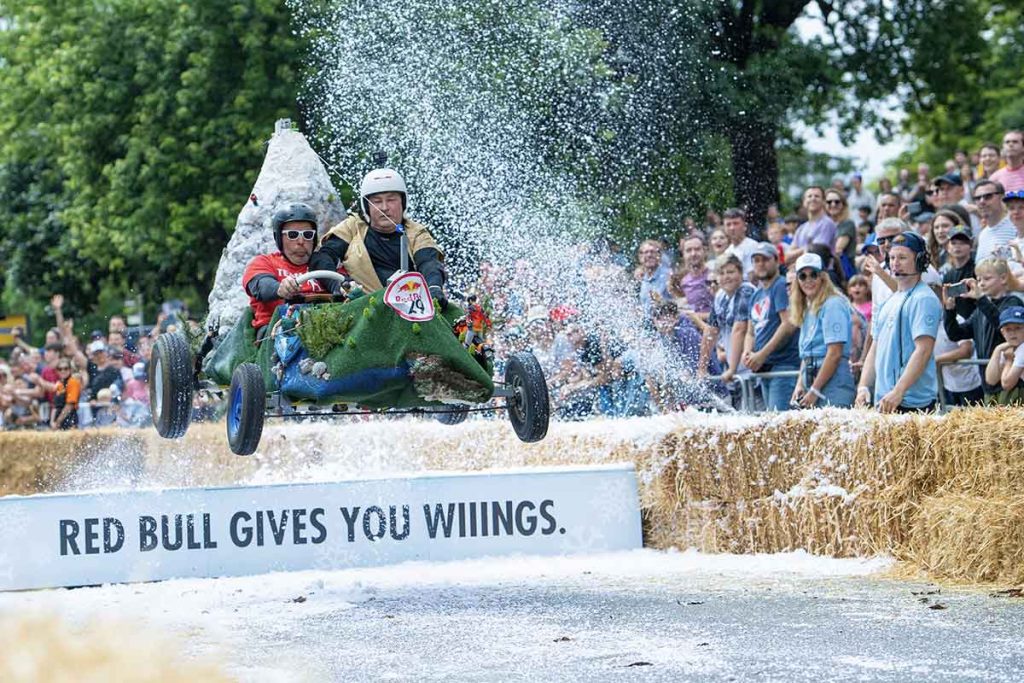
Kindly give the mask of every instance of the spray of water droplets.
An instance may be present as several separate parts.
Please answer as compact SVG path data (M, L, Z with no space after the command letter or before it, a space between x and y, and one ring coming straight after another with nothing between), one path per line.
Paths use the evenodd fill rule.
M579 311L584 327L632 347L636 361L646 371L671 372L672 354L645 331L628 270L612 264L599 238L612 232L606 198L628 181L646 180L666 193L674 191L664 174L652 173L651 154L679 154L666 132L687 114L685 91L674 81L688 44L681 40L649 50L637 49L636 40L657 41L666 21L685 26L695 24L677 9L667 16L632 5L628 22L617 4L598 2L581 9L578 4L524 0L449 2L442 0L339 0L329 4L290 0L297 27L310 45L310 76L301 98L314 144L351 185L373 166L373 153L383 149L410 187L410 215L426 221L446 252L454 288L472 287L482 269L496 280L522 316L531 305L567 305ZM653 216L650 237L669 231ZM651 76L664 68L665 77Z

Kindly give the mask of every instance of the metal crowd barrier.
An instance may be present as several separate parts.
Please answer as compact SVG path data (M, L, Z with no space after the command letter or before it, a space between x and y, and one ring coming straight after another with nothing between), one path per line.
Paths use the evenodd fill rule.
M946 402L944 384L941 369L946 366L951 365L966 365L985 366L989 361L988 357L983 359L964 359L955 361L951 363L937 363L937 379L939 412L944 413L948 411L949 407ZM983 375L981 380L984 382Z
M755 391L757 391L757 380L762 378L767 379L785 377L799 377L799 370L791 371L775 371L763 373L746 373L742 375L735 375L733 379L740 382L741 412L753 413L756 404ZM950 409L946 401L944 384L941 369L949 365L963 365L984 366L988 364L989 358L982 359L964 359L955 361L951 363L937 363L937 399L940 413L945 413ZM721 380L721 375L714 375L706 378L710 380Z
M745 373L742 375L735 375L732 379L740 382L741 411L749 413L755 412L754 407L756 403L755 391L757 390L756 384L758 379L767 379L799 376L799 370L788 370L784 371L773 371L761 373ZM721 375L715 375L713 376L708 376L708 380L721 380Z

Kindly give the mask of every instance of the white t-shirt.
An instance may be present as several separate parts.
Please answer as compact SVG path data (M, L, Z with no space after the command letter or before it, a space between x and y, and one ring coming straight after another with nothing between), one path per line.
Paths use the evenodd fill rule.
M975 260L976 264L991 257L997 248L1007 245L1012 240L1017 238L1017 229L1006 215L996 226L987 227L978 234Z
M752 272L753 268L753 263L752 259L753 251L758 245L758 242L747 236L739 245L730 245L723 253L734 254L741 260L744 278L747 279Z
M970 391L981 386L981 376L978 370L978 366L972 365L941 365L943 385L946 390L959 393ZM955 342L949 339L943 325L939 325L933 353L937 357L956 349L962 344L967 343L974 345L970 340ZM971 359L977 359L976 352L972 352ZM963 322L962 318L958 316L958 321Z

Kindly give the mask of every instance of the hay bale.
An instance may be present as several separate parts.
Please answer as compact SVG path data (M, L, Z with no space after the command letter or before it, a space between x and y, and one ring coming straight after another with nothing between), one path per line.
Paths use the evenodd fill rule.
M146 634L144 630L132 625L109 623L95 623L72 629L66 624L53 617L9 617L0 619L0 640L4 645L0 650L0 679L6 683L35 683L69 681L108 681L129 680L141 683L182 683L194 681L226 682L233 680L211 663L197 663L185 661L171 653L182 652L182 647L178 644Z
M110 428L94 430L77 430L60 432L40 431L13 431L0 433L0 495L22 495L66 489L75 472L85 468L117 467L124 471L141 473L141 461L146 449L138 433Z
M1024 585L1024 494L1003 497L977 496L959 493L947 493L926 498L914 523L909 559L930 574L973 583L988 582L1010 585Z

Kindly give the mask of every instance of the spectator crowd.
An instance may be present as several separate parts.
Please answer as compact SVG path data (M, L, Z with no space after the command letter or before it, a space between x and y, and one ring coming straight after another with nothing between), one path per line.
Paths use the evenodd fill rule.
M973 156L958 150L939 173L922 164L899 172L896 182L883 177L872 192L859 174L804 189L797 211L785 216L770 206L765 223L753 226L742 208L708 212L701 227L694 219L682 218L678 238L647 239L637 247L633 261L608 240L581 246L581 262L591 264L580 269L588 292L626 282L619 291L603 292L605 301L619 297L635 300L644 317L634 336L600 332L582 312L563 305L517 301L510 285L522 281L530 264L520 262L515 273L485 272L476 289L489 292L497 318L511 322L499 344L532 349L544 365L556 408L565 417L649 414L685 405L780 411L799 408L873 406L884 412L924 411L950 405L1024 404L1024 134L1016 130L1006 132L1001 145L985 144ZM657 340L671 357L653 362Z
M47 330L43 347L38 348L26 342L22 329L13 329L15 345L5 359L0 359L0 425L4 429L70 429L107 426L144 426L151 422L148 368L155 338L171 329L175 320L164 312L152 330L129 329L123 315L110 316L106 330L93 329L86 343L74 331L74 321L63 317L63 296L55 294L50 301L57 325Z
M899 171L896 181L882 177L873 192L858 174L804 190L799 208L787 216L770 206L764 224L753 225L742 208L708 211L702 223L683 217L678 237L641 241L633 259L609 238L579 245L571 260L580 292L544 284L536 266L524 259L504 268L485 261L473 289L497 325L493 339L500 377L501 359L518 350L532 350L544 369L557 413L564 419L652 414L688 406L781 411L798 408L873 406L884 412L906 412L975 404L1024 404L1024 132L1010 130L999 145L985 144L973 155L958 150L939 173L924 165ZM3 428L78 428L107 425L140 426L150 421L147 369L154 339L168 328L160 323L149 333L129 332L121 316L113 316L106 331L94 330L84 344L61 314L61 296L52 298L57 325L48 331L43 349L20 340L0 369L0 411ZM626 309L636 309L640 323L622 328L593 324L595 314L580 302L602 302L597 314L613 317Z

